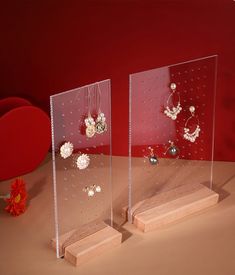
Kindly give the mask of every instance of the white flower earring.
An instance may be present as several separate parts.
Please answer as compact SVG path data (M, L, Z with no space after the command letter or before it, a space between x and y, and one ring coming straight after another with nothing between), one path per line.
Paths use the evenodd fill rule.
M60 148L60 153L61 157L65 159L71 156L73 152L73 150L74 148L72 143L70 142L65 142Z
M88 197L92 197L96 194L94 193L100 193L102 191L100 186L98 185L91 185L93 186L86 187L82 190L87 193Z
M178 114L181 112L182 108L180 102L180 98L179 94L177 94L178 96L178 101L177 106L173 106L170 110L170 107L168 105L169 105L169 101L173 96L176 91L176 85L175 83L171 83L170 87L172 91L167 100L167 105L165 109L164 112L164 114L173 120L176 120Z
M90 91L88 86L88 117L84 120L86 127L86 135L89 139L90 138L94 136L96 131L95 127L95 123L94 119L91 115L91 96Z
M86 154L82 154L77 158L76 163L77 168L79 168L81 170L85 169L89 166L90 162L90 157Z
M186 121L184 129L184 136L183 134L184 139L185 139L193 143L197 138L198 137L199 137L200 130L201 130L199 125L199 121L197 117L197 125L194 131L190 133L190 129L188 128L188 124L191 119L195 117L195 108L194 106L190 106L189 110L191 113L191 115Z
M101 93L99 85L99 83L97 83L98 93L98 115L96 120L95 129L96 127L96 132L97 134L101 134L105 132L106 130L107 132L107 125L105 116L103 112L101 112Z

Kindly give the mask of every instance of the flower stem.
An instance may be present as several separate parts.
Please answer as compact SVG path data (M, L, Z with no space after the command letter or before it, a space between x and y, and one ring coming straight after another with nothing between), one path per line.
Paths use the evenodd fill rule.
M0 199L6 199L10 198L10 194L9 193L5 195L0 195Z

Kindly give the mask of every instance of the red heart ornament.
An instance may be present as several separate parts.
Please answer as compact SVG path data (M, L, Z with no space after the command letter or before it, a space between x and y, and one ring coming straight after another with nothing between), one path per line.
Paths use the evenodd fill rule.
M0 164L0 180L5 180L19 176L30 172L36 168L44 159L47 153L51 143L50 124L50 120L47 114L39 108L25 104L26 106L17 107L12 109L8 106L7 111L0 118ZM0 105L1 107L1 100Z

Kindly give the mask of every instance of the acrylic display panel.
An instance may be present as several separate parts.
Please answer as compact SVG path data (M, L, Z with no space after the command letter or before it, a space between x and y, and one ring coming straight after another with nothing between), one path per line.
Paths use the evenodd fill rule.
M212 189L213 150L214 144L214 123L217 55L208 57L137 73L130 75L129 128L129 209L130 209L138 202L162 192L173 189L184 184L188 184L201 183ZM197 123L200 127L199 137L192 142L184 138L184 128L189 128L191 133L196 129ZM171 109L177 106L179 101L182 109L175 120L167 116L164 112L167 106ZM149 162L150 150L150 146L153 150L159 162L158 165L154 165ZM177 155L172 155L170 140L178 149ZM195 116L187 122L191 114L189 110L190 106L194 106L195 110ZM176 84L175 92L171 95L172 91L170 87L172 83ZM132 214L129 210L129 221L132 219Z
M111 168L111 91L110 80L106 80L51 96L50 100L51 106L52 138L53 176L54 191L55 213L56 242L57 258L62 256L59 250L59 243L61 235L75 229L78 230L87 224L98 221L104 221L112 226L112 201ZM90 112L95 121L99 113L99 109L105 116L108 130L100 134L96 133L93 137L86 137L86 126L84 121ZM71 142L73 145L73 154L65 159L60 154L60 148L66 142ZM87 154L90 159L90 165L85 169L79 169L76 164L78 157L82 154ZM94 196L89 196L86 187L90 188L94 185L99 186L100 192L95 192Z

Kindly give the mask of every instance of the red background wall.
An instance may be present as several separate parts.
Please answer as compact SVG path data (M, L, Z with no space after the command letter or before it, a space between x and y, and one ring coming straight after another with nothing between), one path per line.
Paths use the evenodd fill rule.
M112 78L113 138L113 151L115 155L126 155L128 151L128 74L136 72L214 54L219 54L216 126L216 138L215 159L220 160L226 160L235 161L235 56L235 2L231 0L223 1L148 1L122 0L92 1L87 0L79 1L22 1L2 1L0 9L0 31L1 37L0 50L0 90L1 98L13 95L21 96L29 99L38 106L49 112L49 95L107 78Z

